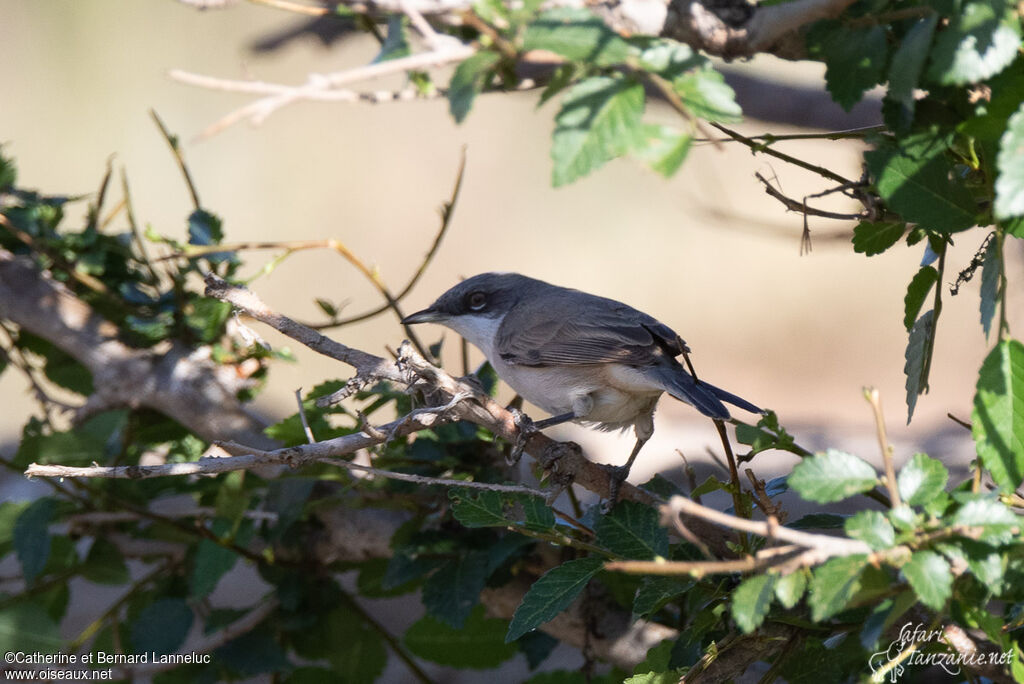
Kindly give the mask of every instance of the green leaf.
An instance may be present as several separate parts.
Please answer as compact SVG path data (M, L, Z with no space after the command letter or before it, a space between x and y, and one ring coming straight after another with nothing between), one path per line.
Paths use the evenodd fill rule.
M622 684L675 684L680 681L681 675L679 671L657 672L652 671L631 676L623 680Z
M350 609L339 607L328 616L323 633L330 636L331 644L328 659L334 669L341 677L343 682L374 682L383 671L387 663L388 653L378 628L369 625L365 620Z
M523 50L546 50L562 56L569 60L587 62L597 66L609 66L625 62L628 58L636 53L635 49L607 26L599 17L584 9L564 7L546 11L527 27L523 41Z
M929 355L931 338L934 334L934 310L929 310L916 321L910 331L908 343L905 353L905 367L908 415L907 423L910 424L916 404L917 397L928 389L928 383L927 370L929 366Z
M487 490L476 490L461 488L453 488L449 493L449 498L452 503L452 511L455 518L464 526L470 528L499 526L504 527L511 521L505 516L503 496L499 492Z
M643 86L629 78L598 76L582 81L565 94L556 118L551 155L554 163L552 181L555 187L572 182L592 172L608 161L624 154L634 147L641 132L640 119L643 112L644 96Z
M907 224L899 223L862 221L854 228L852 240L855 252L871 256L882 253L897 242L903 236Z
M525 655L528 667L532 671L545 661L560 643L557 639L541 631L533 631L522 636L516 642L520 651Z
M598 557L588 557L569 561L548 571L531 586L514 615L505 638L506 642L512 641L553 618L570 605L591 579L603 566L604 560Z
M290 664L282 647L266 627L243 633L216 649L210 659L239 678L252 678L257 675L288 671ZM332 631L332 636L341 640L343 636ZM351 648L350 644L345 643L341 651L346 647Z
M486 552L469 552L457 558L450 560L427 579L423 586L422 597L423 604L429 614L455 629L461 629L472 610L479 601L479 596L485 585L488 572L488 558Z
M58 624L48 616L46 611L41 609L38 604L31 602L19 602L0 609L0 641L5 651L21 651L27 653L57 653L65 648L66 644L60 635Z
M797 605L806 590L807 584L807 576L804 570L799 569L789 574L779 577L775 583L775 596L783 607L790 609Z
M790 488L794 490L805 500L820 503L831 503L874 488L878 481L878 476L873 466L857 457L838 450L831 449L803 460L795 466L787 481Z
M908 126L913 120L915 105L914 92L918 87L920 78L928 55L938 18L938 14L932 14L917 21L907 32L893 56L888 75L889 84L888 97L899 105L903 113L903 121Z
M940 610L952 594L953 576L948 563L940 554L929 550L915 551L909 560L901 569L901 573L913 589L921 602L934 610Z
M763 622L768 613L773 598L776 576L768 573L760 575L755 575L743 580L733 592L731 604L731 613L737 624L744 633L750 633L757 629Z
M595 527L597 543L617 555L629 559L650 559L667 556L669 542L667 532L659 523L659 514L654 508L632 501L622 501L608 514L601 517Z
M130 579L129 572L123 556L118 547L104 537L97 537L91 546L82 569L82 574L87 580L99 584L119 585L127 583Z
M808 602L814 621L819 622L842 611L852 597L860 588L860 578L866 566L866 555L852 555L843 557L832 558L814 570L810 586Z
M979 540L994 543L1008 543L1024 526L1024 519L1018 516L1003 503L990 495L982 494L974 494L965 499L960 501L961 505L952 517L951 524L956 526L975 527L984 528Z
M1014 339L1004 339L999 342L986 358L980 369L972 415L972 430L978 454L983 464L1002 491L1012 491L1024 481L1024 345Z
M927 132L906 138L899 147L887 142L879 143L875 150L864 153L866 162L880 195L891 209L899 213L907 221L917 223L928 229L948 234L975 226L976 203L968 190L960 182L952 180L952 165L945 157L946 141L935 133Z
M50 555L51 539L48 528L55 511L55 502L53 498L45 497L34 501L19 515L13 529L13 544L22 569L22 573L27 584L31 585L43 571Z
M204 246L219 244L223 237L222 225L219 217L203 209L196 209L188 216L188 226L189 244ZM209 257L214 255L206 255Z
M379 63L411 55L411 49L407 38L405 24L405 14L393 14L389 16L386 37L378 54L371 63Z
M881 26L854 28L842 25L837 21L824 21L813 27L808 36L808 45L812 55L822 58L826 65L826 85L834 101L848 111L861 99L866 91L881 82L885 75L888 53L885 29Z
M980 318L982 327L987 341L990 331L992 322L996 309L997 302L1001 295L1001 281L1002 261L1000 257L997 239L993 236L990 240L984 256L982 268L980 292Z
M528 529L536 531L547 531L555 526L555 520L554 513L542 497L526 494L522 494L515 497L524 512L524 526Z
M995 183L995 194L994 213L997 219L1004 220L1012 217L1024 215L1024 103L1009 119L1006 131L1000 139L998 156L996 162L998 173Z
M940 461L933 459L922 453L915 453L911 459L903 467L899 473L897 479L899 493L904 502L913 506L922 506L941 494L944 490L948 480L948 472L946 468Z
M632 609L634 617L646 618L661 609L666 603L690 590L693 586L693 582L679 579L674 577L658 576L645 576L636 592Z
M895 531L892 525L881 512L870 510L863 510L845 520L845 532L851 538L863 541L875 550L887 549L895 545Z
M519 650L517 644L505 642L504 637L508 627L508 621L484 617L484 608L478 606L471 613L462 629L455 629L427 615L412 625L405 634L404 643L414 655L439 664L462 669L486 669L493 668L515 656Z
M931 65L928 74L931 79L945 85L961 85L983 81L1000 72L1013 61L1021 44L1019 29L1014 24L1011 6L1002 0L980 0L966 3L960 11L953 14L949 26L938 35L931 53Z
M462 123L469 112L477 95L482 91L488 71L499 61L500 55L495 52L487 51L480 51L460 63L453 73L449 86L448 94L449 110L456 123Z
M651 124L642 124L642 134L632 154L649 165L652 170L667 178L673 175L680 167L688 154L692 141L692 136L671 126Z
M689 71L675 78L672 83L674 90L692 114L702 118L723 123L739 122L742 118L742 110L735 100L735 92L725 81L723 75L709 66Z
M916 273L908 287L907 293L904 299L905 310L904 323L906 330L910 332L925 301L932 288L938 281L939 275L937 270L931 266L925 266Z
M224 547L209 539L201 539L197 545L190 582L190 593L192 597L199 598L205 597L213 591L223 576L234 567L238 559L238 555L230 549Z
M184 600L177 598L163 598L146 605L138 614L131 626L131 642L134 653L154 652L161 654L172 654L181 646L193 623L193 613Z

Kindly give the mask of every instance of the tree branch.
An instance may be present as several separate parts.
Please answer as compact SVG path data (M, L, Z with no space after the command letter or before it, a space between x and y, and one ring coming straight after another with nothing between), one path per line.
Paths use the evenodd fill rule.
M144 406L158 411L186 425L204 440L231 439L271 449L275 443L264 435L262 423L247 412L235 396L239 388L237 375L232 367L217 365L210 361L206 350L193 350L174 342L160 353L152 350L134 349L119 341L117 327L98 314L63 285L37 269L30 260L0 249L0 316L49 341L84 365L92 375L97 398L103 406Z

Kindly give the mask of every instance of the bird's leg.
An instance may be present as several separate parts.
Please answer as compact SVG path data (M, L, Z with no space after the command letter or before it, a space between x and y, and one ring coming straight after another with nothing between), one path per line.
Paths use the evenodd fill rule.
M532 435L548 427L570 421L575 418L575 413L570 412L535 422L519 409L510 409L518 430L518 434L506 459L506 463L511 466L517 464L521 457L527 443Z
M607 505L608 510L615 506L621 486L627 479L632 465L645 443L648 441L649 437L638 436L637 440L629 457L626 463L620 466L609 467L610 480L609 483L609 497Z
M560 424L574 420L577 417L575 411L572 411L548 418L538 422L534 423L534 428L541 430Z

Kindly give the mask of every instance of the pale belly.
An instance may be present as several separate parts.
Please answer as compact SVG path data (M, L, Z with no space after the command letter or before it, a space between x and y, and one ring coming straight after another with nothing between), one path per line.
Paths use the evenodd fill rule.
M632 426L638 417L648 419L663 389L634 369L614 364L579 365L558 367L534 367L509 365L498 359L495 369L500 377L527 401L554 415L575 412L581 422L603 423L605 428L614 429Z

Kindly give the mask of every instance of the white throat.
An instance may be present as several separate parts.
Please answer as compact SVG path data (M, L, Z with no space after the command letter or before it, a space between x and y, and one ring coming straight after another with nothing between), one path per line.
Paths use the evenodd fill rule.
M489 361L494 365L494 345L497 333L504 316L496 318L479 315L463 315L453 317L442 324L458 333L468 341L482 351Z

